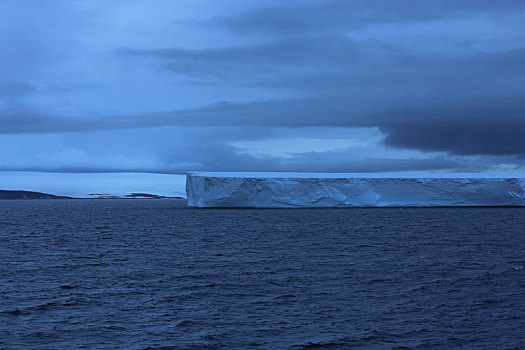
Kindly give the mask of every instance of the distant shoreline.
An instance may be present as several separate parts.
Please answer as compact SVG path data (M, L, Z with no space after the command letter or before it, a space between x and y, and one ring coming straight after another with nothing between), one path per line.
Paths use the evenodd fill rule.
M118 196L100 193L90 194L90 197L76 197L55 195L47 193L33 191L17 190L0 190L0 200L19 200L42 199L170 199L185 200L185 198L177 196L171 197L152 194L146 193L131 193L127 195L123 196Z

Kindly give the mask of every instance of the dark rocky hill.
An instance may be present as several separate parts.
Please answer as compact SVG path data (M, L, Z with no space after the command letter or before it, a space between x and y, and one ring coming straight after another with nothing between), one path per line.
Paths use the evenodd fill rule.
M50 194L29 191L7 190L0 190L0 199L69 199L72 197L61 196L57 196Z

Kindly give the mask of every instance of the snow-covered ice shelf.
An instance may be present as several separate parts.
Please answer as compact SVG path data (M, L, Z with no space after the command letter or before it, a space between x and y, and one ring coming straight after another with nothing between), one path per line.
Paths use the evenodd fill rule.
M113 197L126 197L132 193L145 193L168 197L185 196L184 186L185 182L185 175L179 175L140 173L62 173L28 172L0 171L0 190L22 190L40 192L63 196L86 198Z
M387 173L376 174L324 173L219 173L189 172L186 179L187 204L192 207L298 208L319 207L413 207L456 206L525 206L525 173L455 173L411 174Z

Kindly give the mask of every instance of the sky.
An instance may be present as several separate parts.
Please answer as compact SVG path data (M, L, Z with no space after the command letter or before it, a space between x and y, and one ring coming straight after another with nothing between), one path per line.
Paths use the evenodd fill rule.
M427 172L525 171L525 1L521 0L321 0L241 0L0 0L0 171L71 173L133 172L167 174L183 174L188 171Z

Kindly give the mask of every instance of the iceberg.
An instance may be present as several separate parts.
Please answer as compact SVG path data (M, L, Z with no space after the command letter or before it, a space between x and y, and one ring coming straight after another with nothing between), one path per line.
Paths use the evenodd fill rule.
M231 208L293 208L366 207L435 207L478 206L525 206L525 173L414 173L404 174L392 173L370 174L330 173L224 173L188 172L186 178L186 189L188 206L204 208L216 207Z

